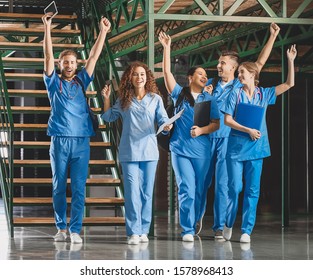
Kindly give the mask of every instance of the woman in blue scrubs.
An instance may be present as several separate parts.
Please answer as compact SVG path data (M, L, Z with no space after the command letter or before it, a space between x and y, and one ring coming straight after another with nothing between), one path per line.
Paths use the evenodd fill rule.
M119 97L113 107L110 106L110 86L105 86L102 91L104 99L104 112L102 115L102 119L107 122L113 122L121 117L123 121L123 125L122 134L119 146L119 158L122 168L124 187L125 202L126 232L128 237L128 244L135 245L148 242L148 235L151 223L152 215L152 200L155 176L159 155L156 136L155 125L160 126L166 122L168 118L164 105L152 73L146 65L140 62L133 62L126 70L123 74L119 91ZM169 131L171 126L166 125L164 130Z
M229 177L228 205L227 210L226 225L223 231L223 235L226 240L230 240L232 233L232 228L235 222L238 208L238 198L243 186L243 178L245 182L241 231L242 234L239 242L249 243L251 234L255 224L257 206L260 190L260 182L262 170L263 158L270 156L270 148L266 124L266 114L263 115L261 123L261 129L259 130L244 126L236 121L236 111L238 103L245 103L263 107L265 111L268 105L275 104L277 96L285 92L294 86L294 60L297 54L295 44L287 51L288 65L288 76L286 82L275 87L266 88L258 87L259 72L257 66L252 62L245 62L240 65L238 71L238 78L243 86L233 91L229 97L224 111L225 115L225 124L232 128L229 138L226 158ZM246 136L241 134L235 131L245 132Z
M204 183L209 167L210 158L209 157L210 143L207 135L219 129L219 113L215 98L203 90L207 82L207 75L204 69L200 67L193 67L188 72L189 88L179 109L185 109L182 115L175 123L175 128L170 143L171 158L176 180L178 187L179 218L182 229L182 240L186 242L193 242L196 228L196 223L200 218L200 206L201 198L204 194ZM163 57L163 69L165 85L174 103L176 102L183 91L183 87L178 84L171 72L170 59L171 37L162 31L159 35L159 40L163 46L164 50ZM194 104L206 101L211 101L211 109L210 116L211 122L209 125L201 127L194 125Z

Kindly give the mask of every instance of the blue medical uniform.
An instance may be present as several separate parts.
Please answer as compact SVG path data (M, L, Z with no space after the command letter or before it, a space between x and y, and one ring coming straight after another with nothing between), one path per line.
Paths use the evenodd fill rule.
M226 158L227 163L229 182L229 200L227 208L226 223L226 227L233 227L236 217L238 209L238 198L243 186L243 179L244 177L245 185L243 203L243 210L241 231L250 235L255 224L257 206L260 190L260 182L262 170L263 158L270 156L270 147L268 137L266 122L266 114L264 114L260 131L262 136L254 142L249 136L242 136L235 134L232 128L229 138ZM230 95L224 110L224 113L231 115L235 120L236 104L242 102L262 106L266 109L268 105L275 104L276 98L275 87L269 88L256 88L253 96L250 101L242 88L234 90Z
M182 228L182 236L186 234L194 234L196 226L197 218L199 215L201 203L199 203L203 194L206 175L209 167L210 157L208 150L210 150L210 143L208 135L202 135L195 138L191 137L190 131L193 124L194 108L190 105L188 101L184 100L179 110L184 109L182 116L175 122L175 128L170 143L171 158L176 180L178 187L179 212L180 224ZM219 111L214 97L203 91L197 98L195 102L211 101L211 106L210 119L220 119ZM182 90L181 86L176 84L171 96L175 104Z
M53 194L52 192L56 227L61 230L65 230L67 226L66 210L67 210L66 194L68 169L70 168L71 188L72 193L71 206L71 217L69 225L69 233L80 233L81 230L84 210L85 194L85 186L88 173L88 167L90 155L90 136L94 135L92 124L89 114L85 96L80 85L75 79L68 81L60 78L55 71L50 76L44 75L44 82L46 86L51 107L50 118L49 116L47 135L51 137L50 156L52 175ZM77 74L86 89L93 78L89 76L84 68Z
M224 116L222 112L224 109L227 98L232 90L242 86L238 79L236 78L223 87L221 84L222 80L219 80L212 94L216 99L217 104L220 111L220 129L210 134L209 133L210 148L208 152L208 155L211 160L209 169L206 177L205 188L204 192L201 198L201 208L198 219L199 221L206 211L207 197L207 193L210 186L211 186L213 175L215 175L215 189L213 210L214 214L214 223L212 229L215 231L223 229L225 223L228 191L228 179L226 163L226 155L228 139L230 128L224 124ZM211 84L213 79L208 79L207 85Z
M161 96L157 94L147 93L141 101L133 98L129 108L125 110L121 109L120 99L108 110L101 116L104 121L108 122L112 122L121 117L123 121L123 126L121 138L119 146L119 160L122 167L124 187L125 203L126 229L127 236L136 235L148 234L150 228L152 216L152 200L155 176L159 154L155 129L155 125L160 126L169 119L168 118Z

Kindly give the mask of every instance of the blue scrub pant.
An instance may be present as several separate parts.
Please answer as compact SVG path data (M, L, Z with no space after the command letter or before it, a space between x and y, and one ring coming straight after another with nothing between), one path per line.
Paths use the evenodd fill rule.
M263 159L252 160L246 161L239 161L227 159L227 163L229 178L229 201L227 209L227 213L226 224L227 227L233 227L236 217L238 209L238 201L239 195L242 190L243 186L243 178L245 183L243 202L243 207L241 231L250 235L254 227L256 219L256 215L257 207L260 191L260 182L262 170Z
M205 214L207 201L207 193L212 183L213 174L215 177L214 203L213 208L214 218L213 231L222 230L225 224L226 218L226 214L228 195L228 179L226 161L226 156L228 140L228 136L224 138L210 138L211 148L209 152L211 160L209 170L206 177L205 186L206 188L201 199L201 210L197 218L197 222Z
M173 169L175 173L176 182L178 187L179 216L180 224L182 228L182 236L186 234L190 234L194 235L197 221L196 219L199 215L201 198L203 195L205 178L208 171L209 166L209 162L208 158L202 159L189 158L175 154L172 151L171 156Z
M63 137L53 136L51 137L50 156L52 173L53 195L53 203L56 227L61 230L65 230L67 227L67 218L66 214L67 210L66 194L68 173L68 169L70 169L71 187L72 194L71 203L71 214L69 226L69 232L79 234L81 230L84 211L85 195L85 187L88 174L88 167L90 156L90 137Z
M149 234L152 217L152 205L155 176L158 161L139 161L137 162L121 162L124 186L125 204L126 232L128 236L135 235Z

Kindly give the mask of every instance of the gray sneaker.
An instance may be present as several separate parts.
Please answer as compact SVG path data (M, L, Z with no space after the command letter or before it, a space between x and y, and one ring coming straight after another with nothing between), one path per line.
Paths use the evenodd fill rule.
M59 230L55 236L54 237L54 241L57 242L66 242L67 236L66 232L62 231Z

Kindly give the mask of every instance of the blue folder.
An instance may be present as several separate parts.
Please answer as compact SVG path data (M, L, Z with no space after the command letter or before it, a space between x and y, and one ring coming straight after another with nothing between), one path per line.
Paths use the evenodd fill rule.
M238 103L237 106L235 118L236 122L246 127L256 129L260 131L261 129L263 119L265 111L265 107L261 107L261 106L244 103ZM250 138L249 134L244 132L233 129L233 134L242 136L246 136Z

